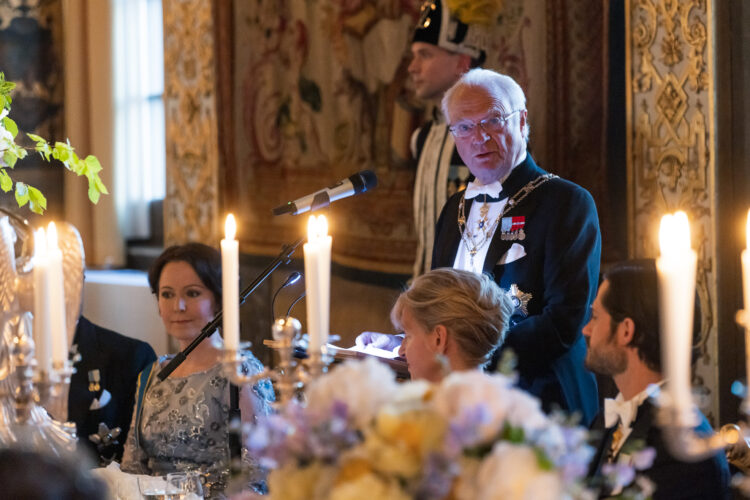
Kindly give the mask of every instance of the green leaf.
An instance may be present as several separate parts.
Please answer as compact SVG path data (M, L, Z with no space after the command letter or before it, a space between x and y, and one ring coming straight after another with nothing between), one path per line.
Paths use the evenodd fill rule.
M0 72L0 102L4 109L9 109L12 102L12 99L10 93L15 87L15 83L7 81L5 79L4 73Z
M6 116L6 117L3 118L3 124L5 128L9 131L14 139L16 138L18 132L18 128L15 122L10 118Z
M537 461L539 468L543 470L550 471L554 469L554 464L547 455L543 449L537 448L533 448Z
M52 150L52 157L64 163L65 163L71 160L73 156L73 148L69 144L60 142L57 142L56 141Z
M0 188L6 193L11 190L13 186L13 182L12 180L4 168L0 170Z
M47 201L41 191L31 186L27 186L28 188L28 195L30 204L30 208L32 212L39 214L43 213L47 206Z
M36 151L38 151L45 161L49 162L52 152L52 150L48 143L42 143L40 144L38 143L35 148Z
M26 157L28 153L26 149L21 146L14 143L12 146L12 148L18 159L22 159Z
M10 168L14 168L17 161L18 157L16 153L13 149L8 149L3 152L3 160L6 165Z
M66 167L73 172L80 176L85 174L85 163L72 155L69 159L63 162Z
M23 207L29 200L29 196L27 186L21 182L16 182L15 197L17 203L19 207Z
M96 156L88 155L85 159L85 164L89 173L92 174L98 174L102 170L102 166Z
M103 194L109 194L108 190L105 185L101 180L99 176L97 175L94 180L95 185L98 190Z
M99 190L96 187L95 183L89 182L88 196L90 200L93 204L98 204L101 194Z
M520 444L524 443L525 437L524 431L522 427L515 427L509 424L506 424L502 432L502 439L516 444Z
M52 148L45 139L40 136L31 133L27 133L28 137L35 141L35 150L40 153L40 154L45 161L49 162L52 154Z

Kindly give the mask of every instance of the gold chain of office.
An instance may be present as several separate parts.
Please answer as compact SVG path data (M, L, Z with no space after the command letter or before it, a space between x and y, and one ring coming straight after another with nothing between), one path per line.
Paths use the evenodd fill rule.
M462 241L470 255L470 260L473 268L473 258L484 245L491 240L498 225L507 212L517 205L529 194L541 185L547 181L558 177L557 175L548 173L529 182L525 185L509 199L491 226L482 228L482 239L477 244L475 237L466 224L465 207L465 192L462 194L458 211L458 226Z

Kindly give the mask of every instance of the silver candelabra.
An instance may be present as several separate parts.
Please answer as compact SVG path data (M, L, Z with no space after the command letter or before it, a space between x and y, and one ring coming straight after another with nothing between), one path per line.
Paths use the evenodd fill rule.
M32 332L31 268L32 263L28 256L28 244L31 231L26 221L3 210L0 219L0 295L2 335L0 339L0 446L19 446L34 449L51 451L57 455L74 451L76 442L75 425L54 419L66 420L67 415L67 398L73 369L70 360L54 365L48 370L41 369L35 358L35 347ZM19 248L20 257L16 259L16 248Z
M279 362L274 369L265 368L263 372L253 375L246 375L241 372L242 358L241 352L234 350L225 350L223 358L224 373L232 383L239 385L252 385L265 378L273 380L279 394L279 401L282 405L295 398L304 385L326 372L333 358L322 350L308 350L308 356L305 360L299 361L294 357L294 351L301 338L301 324L297 319L290 317L276 319L272 327L272 334L273 340L264 342L278 353Z

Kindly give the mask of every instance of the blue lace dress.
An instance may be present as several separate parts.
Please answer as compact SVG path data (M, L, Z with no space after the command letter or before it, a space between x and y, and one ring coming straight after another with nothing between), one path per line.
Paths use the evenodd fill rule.
M133 418L125 447L121 469L125 472L140 474L163 475L176 471L199 470L205 475L211 487L211 497L225 489L229 466L228 424L230 405L230 383L221 373L221 363L217 364L207 370L184 377L170 377L163 381L153 376L144 396L140 419ZM274 397L273 389L269 380L265 379L251 388L260 402L259 414L268 414ZM247 357L242 366L244 374L256 374L263 370L262 364L251 354L245 353ZM162 356L157 362L163 367L173 356ZM140 420L140 438L133 429Z

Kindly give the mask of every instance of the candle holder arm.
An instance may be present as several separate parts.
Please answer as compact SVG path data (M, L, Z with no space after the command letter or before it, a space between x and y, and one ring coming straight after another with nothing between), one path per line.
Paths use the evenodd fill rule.
M678 460L686 462L695 462L704 460L734 444L740 439L741 433L739 427L731 425L725 425L717 432L701 435L694 430L697 414L692 410L689 416L670 406L661 407L658 413L659 422L667 448L672 456Z

